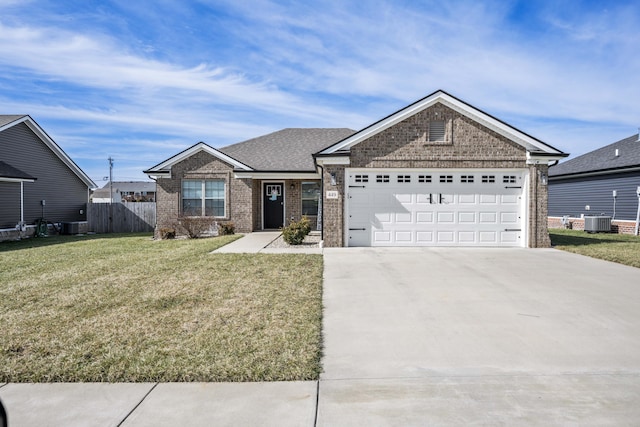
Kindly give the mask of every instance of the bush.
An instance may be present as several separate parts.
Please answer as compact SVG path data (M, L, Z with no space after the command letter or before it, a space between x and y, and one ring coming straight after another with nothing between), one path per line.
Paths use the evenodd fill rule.
M292 222L287 226L282 229L283 238L287 244L294 245L299 245L303 242L306 235L308 235L311 230L310 224L309 220L304 216L300 221L296 222Z
M219 223L218 226L219 235L231 235L235 234L235 227L233 222L229 222L225 223Z
M189 238L197 238L201 237L205 234L209 234L208 232L211 230L215 222L212 218L204 217L183 217L179 219L180 226L184 229Z

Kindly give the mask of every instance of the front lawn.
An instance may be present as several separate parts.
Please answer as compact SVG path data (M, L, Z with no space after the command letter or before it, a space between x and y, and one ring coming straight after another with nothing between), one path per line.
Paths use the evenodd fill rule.
M322 259L320 255L214 254L208 253L236 238L229 236L208 239L152 241L149 235L102 235L81 237L59 236L0 244L0 382L61 382L92 381L127 382L307 380L318 378L320 372Z
M592 234L577 230L555 229L550 229L549 232L553 246L559 249L592 257L619 263L640 268L640 237L631 235L627 235L604 233L594 233Z

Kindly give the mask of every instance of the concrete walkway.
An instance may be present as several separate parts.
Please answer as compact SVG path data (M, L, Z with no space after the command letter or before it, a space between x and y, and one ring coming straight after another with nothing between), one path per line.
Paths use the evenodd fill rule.
M243 235L243 237L212 252L213 253L262 253L277 254L286 253L309 254L322 254L322 248L309 248L299 247L279 248L267 247L279 237L282 233L279 231L261 231Z
M324 354L321 381L260 383L26 384L0 384L0 397L8 412L10 426L113 426L213 425L308 426L529 425L613 426L638 425L640 407L640 270L554 250L434 248L346 249L324 249Z

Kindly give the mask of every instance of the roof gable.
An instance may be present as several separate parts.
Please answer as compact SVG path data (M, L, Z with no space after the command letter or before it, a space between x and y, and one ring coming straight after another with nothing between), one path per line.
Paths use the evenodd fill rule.
M536 155L566 157L566 154L543 142L478 109L464 102L441 90L437 91L378 121L347 138L317 153L318 156L337 154L348 151L355 145L436 104L440 103L477 122L525 148L527 152Z
M29 115L0 115L0 132L4 131L23 122L62 162L90 188L96 188L97 186L91 179L48 135Z
M199 142L168 159L143 172L153 177L170 177L172 166L200 152L205 152L217 158L222 161L231 165L236 169L247 171L253 170L251 167L227 155L203 142Z
M602 171L617 171L636 167L640 167L640 136L636 134L569 160L563 162L550 168L549 171L549 176L560 176L592 173Z

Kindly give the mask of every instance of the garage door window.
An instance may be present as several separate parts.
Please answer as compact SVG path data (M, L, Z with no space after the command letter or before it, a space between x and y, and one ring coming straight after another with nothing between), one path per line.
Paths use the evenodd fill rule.
M482 175L482 183L495 183L495 175Z
M398 175L397 178L397 182L400 183L410 183L411 181L411 176L409 175Z
M418 182L421 183L430 183L432 182L432 178L431 175L418 175Z
M516 176L510 175L507 175L503 176L503 183L507 184L512 183L516 183Z
M439 183L452 183L453 181L453 176L451 175L440 175Z
M376 182L379 183L388 183L390 178L389 175L376 175Z
M462 175L460 178L460 182L463 183L473 183L474 181L474 176L472 175Z
M367 183L368 181L368 175L355 175L355 182L358 183Z

